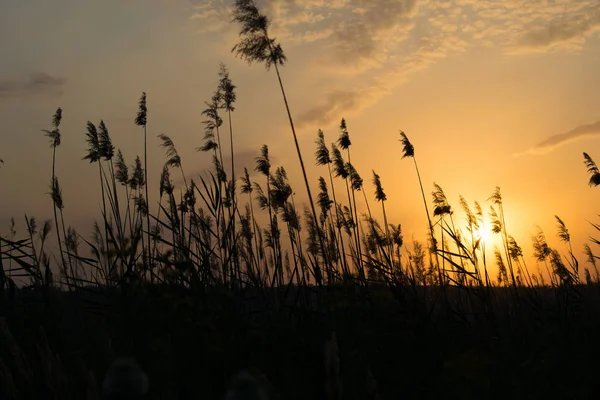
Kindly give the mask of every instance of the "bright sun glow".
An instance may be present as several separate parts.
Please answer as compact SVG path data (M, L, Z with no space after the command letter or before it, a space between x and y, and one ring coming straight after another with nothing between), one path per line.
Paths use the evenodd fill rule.
M481 228L476 231L475 232L475 238L477 239L481 239L481 241L485 242L489 242L492 237L492 232L488 229L484 227L485 228Z

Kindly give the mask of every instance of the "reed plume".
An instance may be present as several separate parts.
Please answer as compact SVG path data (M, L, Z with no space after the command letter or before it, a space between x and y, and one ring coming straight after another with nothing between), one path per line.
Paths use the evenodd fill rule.
M268 209L269 221L269 229L267 233L269 237L275 237L277 231L273 209L271 190L271 164L269 156L269 150L267 145L263 145L261 149L261 155L255 159L255 171L260 173L266 177L266 185L267 191L266 196L262 191L261 187L259 185L255 185L255 189L258 189L258 199L262 209ZM280 255L275 247L272 247L273 262L278 269L279 267Z
M50 138L50 145L53 149L52 166L51 191L51 197L53 200L53 209L59 250L62 264L66 265L63 252L57 213L58 206L55 201L58 199L57 193L59 193L58 186L58 181L55 174L56 158L56 149L61 143L61 137L60 126L62 119L62 109L58 107L52 118L52 130L43 129L42 132L44 132L46 137ZM61 211L62 209L62 195L60 198Z
M119 183L124 186L127 186L129 179L129 171L124 159L124 157L120 149L117 153L116 168L117 166L116 178Z
M385 202L387 198L382 186L381 180L379 175L373 171L373 183L375 187L375 197L377 201L381 202L384 221L385 230L386 238L386 242L388 245L389 253L389 257L391 261L393 258L393 252L392 243L390 239L390 234L388 225L388 221L385 206Z
M113 160L115 153L115 148L113 144L107 127L104 121L102 119L98 126L98 133L99 149L102 157L107 164L109 169L111 180L110 182L112 187L107 186L108 197L113 211L113 215L116 221L119 238L122 242L124 238L124 228L122 224L118 192L116 184L116 178Z
M342 264L342 267L345 273L349 273L347 263L344 239L342 233L342 225L341 221L342 217L338 212L338 204L333 177L331 166L333 162L330 151L325 142L324 132L319 128L317 138L315 141L316 147L315 153L316 165L321 166L327 165L333 200L335 221L335 225L338 231L335 239L337 244L337 240L339 237L340 246L338 246L340 250L340 256ZM341 159L341 152L338 158ZM343 160L341 162L343 165Z
M257 226L253 204L252 191L253 193L253 187L248 170L247 168L244 168L244 177L242 177L241 193L248 194L249 199L249 203L251 218L252 229L255 247L257 256L259 260L262 258L263 253L261 248L259 247L258 240ZM257 265L257 271L258 279L262 281L261 274L259 265Z
M119 184L125 188L127 204L125 212L125 223L129 222L130 232L133 236L133 227L131 217L130 206L130 202L129 181L130 183L129 169L126 163L123 155L121 150L118 149L115 164L116 170L115 175L115 179ZM125 231L125 225L123 229Z
M149 205L149 196L148 173L147 141L147 115L148 111L147 106L147 97L146 92L143 92L138 103L138 111L136 117L134 121L135 125L142 127L143 132L144 136L144 166L143 170L144 174L145 192L145 201L146 205ZM150 220L149 213L146 213L147 233L147 242L149 245L150 239ZM149 246L147 250L149 253Z
M512 260L509 255L508 242L508 236L506 228L505 216L504 212L503 203L500 187L496 187L493 193L487 200L490 201L499 209L497 214L491 205L491 213L492 223L495 224L493 230L496 233L500 233L501 235L508 267L512 281L513 287L515 291L515 295L518 297L516 289L516 280Z
M166 150L167 161L165 162L165 166L180 169L181 174L187 191L189 188L181 163L181 159L172 140L168 135L164 134L159 134L158 137L161 141L161 146Z
M548 265L548 261L552 250L547 243L546 238L542 230L538 227L537 233L532 236L533 250L533 254L537 261L544 262L548 276L552 285L555 285L555 281L554 276L551 272Z
M418 165L415 154L415 149L405 133L400 129L400 141L403 146L403 153L402 158L412 158L415 168L420 187L426 213L430 234L432 251L435 255L436 266L438 271L440 282L443 282L439 261L439 256L437 250L437 242L432 221L427 203Z
M600 185L600 171L593 159L585 152L583 154L584 158L584 162L587 168L588 168L587 172L591 175L588 184L593 187Z
M236 234L236 222L235 215L237 211L237 192L236 187L237 181L235 171L234 140L233 135L232 114L235 110L234 104L237 100L237 96L235 91L236 87L230 78L228 70L224 64L220 62L219 71L219 86L218 90L220 94L221 103L220 107L227 113L228 119L230 143L231 171L231 179L228 186L227 196L231 202L231 206L229 210L229 215L231 226L231 235L233 244L234 260L235 267L238 269L237 273L239 274L238 256Z
M103 122L101 122L102 127L99 132L97 127L91 122L87 120L86 131L86 141L88 145L87 154L83 159L87 160L91 163L98 163L98 167L102 200L102 215L104 223L105 236L103 237L108 241L109 236L108 233L108 217L106 209L105 192L105 188L103 176L103 171L101 161L102 158L111 159L114 153L114 148L111 143L109 134ZM105 244L108 251L108 243Z
M356 245L359 259L362 259L362 249L360 237L361 237L361 226L356 203L355 191L362 189L362 180L353 166L351 159L351 154L350 150L351 142L346 121L343 117L340 122L337 144L341 150L346 150L348 161L344 167L348 172L350 181L351 195L352 200L349 204L353 213L353 217L355 224ZM369 218L371 218L370 211L369 209Z
M268 33L270 22L266 15L261 14L253 0L236 0L234 5L233 22L239 23L242 27L239 34L241 38L239 43L231 49L236 55L250 64L254 62L263 63L268 71L274 65L287 113L306 188L311 210L314 220L318 220L314 202L297 137L293 120L280 73L279 66L284 66L287 59L280 44L276 42L276 38L271 38ZM318 234L322 255L327 263L323 234L317 225Z
M571 236L563 220L559 216L555 215L556 220L558 225L558 236L560 240L568 245L568 251L570 258L569 264L573 271L576 282L579 278L579 263L573 252L571 240Z
M331 148L333 171L334 176L342 179L345 181L348 203L347 216L344 220L347 234L354 242L354 246L356 265L362 278L364 277L364 273L362 265L362 261L360 241L360 235L358 229L358 221L355 216L351 194L351 174L347 167L348 165L344 160L340 150L335 143L331 143ZM337 213L341 217L343 213ZM352 249L352 242L351 244L351 251Z
M595 274L595 281L596 283L600 282L600 275L597 266L598 255L597 257L592 251L588 243L584 244L584 250L587 257L587 261L593 266Z

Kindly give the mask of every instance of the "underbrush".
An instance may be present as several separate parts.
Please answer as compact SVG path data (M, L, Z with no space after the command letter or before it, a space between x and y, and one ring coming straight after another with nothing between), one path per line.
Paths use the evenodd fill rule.
M55 290L18 290L2 303L9 305L1 322L1 393L8 398L98 399L98 387L114 357L134 356L150 378L150 399L222 398L231 377L238 371L254 367L266 375L281 399L333 398L326 393L327 385L338 381L343 399L502 398L530 399L555 398L594 398L597 357L600 353L598 286L578 286L579 300L564 312L560 289L548 289L540 293L544 306L540 309L523 290L521 304L509 304L503 299L508 289L492 289L488 304L458 288L447 294L451 308L438 298L438 288L396 288L397 293L382 285L363 290L347 284L329 288L292 288L285 297L275 288L268 295L282 300L278 307L271 306L276 302L261 300L253 290L228 291L222 288L204 288L194 291L172 286L144 284L125 293L120 290L72 293ZM339 365L335 377L328 374L333 359L326 352L335 332ZM299 307L296 298L302 298L305 304Z
M577 259L566 223L555 215L560 248L551 246L540 229L532 239L536 265L528 265L521 247L510 233L500 188L495 189L485 205L459 197L461 220L440 185L433 183L429 198L417 163L415 147L403 130L398 133L399 154L412 162L420 189L426 238L406 243L401 225L388 220L389 204L381 177L374 170L367 185L352 162L353 149L347 121L342 117L336 142L327 143L324 131L316 131L314 162L323 171L315 197L301 153L280 70L287 60L279 43L268 34L269 21L250 0L237 0L233 19L241 25L240 41L232 50L243 59L275 70L302 172L308 204L300 205L283 166L273 166L267 144L258 149L254 167L236 177L235 141L234 118L236 91L225 65L220 65L217 88L203 110L205 133L198 151L211 156L213 168L202 176L187 176L173 139L165 134L157 135L166 157L156 192L148 190L148 101L143 92L134 122L142 130L144 155L128 166L121 151L115 147L106 122L86 123L84 158L97 170L102 210L91 237L83 237L64 221L68 198L59 185L62 108L53 113L51 129L43 129L52 149L50 192L54 217L41 223L26 215L22 231L13 219L8 234L0 234L0 395L13 399L97 399L108 366L118 357L134 357L148 374L152 399L222 398L234 373L255 368L267 375L280 399L497 399L593 398L600 350L600 276L593 248L586 244L586 266ZM600 185L600 171L589 154L583 153L592 186ZM495 234L500 244L493 248L486 234ZM231 153L231 165L224 165L223 150ZM172 173L184 182L179 188L173 184ZM229 148L221 144L221 135L228 135Z

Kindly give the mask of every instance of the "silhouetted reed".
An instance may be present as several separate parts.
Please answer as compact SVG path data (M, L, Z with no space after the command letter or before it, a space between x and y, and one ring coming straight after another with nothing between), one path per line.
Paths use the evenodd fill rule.
M135 122L144 132L144 161L138 155L129 166L120 150L116 149L105 121L86 123L86 161L97 163L102 201L101 220L94 222L91 237L87 239L64 222L65 201L55 169L62 111L59 107L46 134L53 149L51 189L59 258L48 249L52 219L38 226L35 218L25 216L27 233L19 240L14 221L7 236L0 236L0 295L10 300L0 304L0 310L18 321L17 329L29 329L19 316L18 286L34 288L32 294L42 293L43 302L37 318L62 313L79 322L86 320L85 307L102 308L95 296L103 292L115 316L102 320L127 332L119 342L153 351L144 336L161 335L157 349L169 342L174 331L182 342L164 352L191 353L228 361L224 354L237 359L230 363L237 368L260 342L249 335L271 335L291 347L296 346L294 357L318 357L321 389L311 391L338 400L360 388L363 398L379 398L379 391L402 374L391 377L383 366L387 353L396 351L414 362L437 351L449 358L471 346L502 356L504 349L494 342L503 334L504 345L535 337L528 333L542 327L561 338L587 327L584 316L596 315L585 290L599 285L598 257L586 243L585 250L590 268L580 268L565 221L556 216L558 239L565 248L552 248L541 229L533 237L533 254L539 267L535 274L529 270L522 247L506 227L506 209L498 186L491 195L488 215L484 215L481 204L458 197L465 219L460 221L442 187L435 182L428 201L415 156L415 148L401 130L402 158L413 158L427 219L427 242L414 239L405 244L402 225L388 220L389 202L380 176L372 170L373 191L367 189L351 157L351 142L346 120L341 118L338 141L327 147L323 131L318 130L314 157L317 166L327 166L327 172L313 182L319 194L313 199L278 67L287 61L279 44L268 35L269 22L251 0L236 0L234 18L242 27L234 52L243 59L275 67L301 165L309 204L299 204L284 165L275 165L267 144L256 150L254 177L246 165L242 177L236 177L232 115L237 93L224 64L220 64L218 86L202 113L205 132L198 151L208 152L213 164L203 176L187 176L173 139L165 133L157 135L166 156L156 193L158 202L151 202L148 178L146 92L141 97ZM148 375L132 360L119 359L109 369L101 391L108 398L146 395L150 388ZM29 346L40 360L43 380L38 389L65 387L64 365L43 333ZM7 339L0 349L19 370L12 385L0 358L0 376L8 383L3 393L12 393L42 379L31 374L11 333L0 321L0 334ZM261 373L247 371L236 376L227 389L226 399L271 399L275 391ZM68 314L57 299L67 287L86 305ZM227 113L232 171L226 171L220 134ZM145 325L133 334L126 330L147 319L160 321L161 313L172 314L173 326ZM486 257L486 229L498 237L502 243L493 249L491 262ZM600 174L593 160L584 152L591 186L597 186ZM221 327L217 340L204 335L213 318ZM346 184L346 196L336 195L336 177ZM87 360L98 371L103 361L96 353ZM325 344L324 361L308 350ZM381 204L382 223L374 217L373 200ZM423 367L431 377L449 365ZM95 392L89 369L84 369L88 391ZM69 353L70 372L75 370L77 351ZM106 335L95 324L85 332ZM173 183L171 173L180 174L182 185ZM357 206L357 192L362 192L364 207ZM489 264L496 262L497 276L491 276ZM54 332L54 343L60 343L60 333ZM215 375L227 376L220 365ZM381 361L376 369L369 357ZM160 377L155 364L152 377ZM177 384L192 386L182 378Z
M600 185L600 171L597 166L593 159L586 153L584 152L583 154L584 158L584 162L586 166L588 169L588 173L591 175L589 181L589 185L592 186L596 186Z
M50 140L50 145L53 149L52 164L51 190L50 195L53 201L54 216L57 238L62 265L65 266L66 264L62 247L59 224L58 220L57 209L62 209L64 207L62 201L62 195L58 187L58 180L55 173L56 161L56 149L61 143L61 139L60 124L62 120L62 110L59 106L52 118L52 130L43 129L42 131Z
M147 97L146 92L143 92L138 103L138 111L134 123L142 128L144 136L144 182L146 183L145 188L145 201L146 207L150 205L148 182L148 170L147 147L147 115L148 111L147 106ZM150 244L149 246L151 229L150 226L150 219L149 212L146 212L147 231L146 250L144 257L150 257ZM142 247L144 242L142 241Z
M309 203L313 218L316 222L318 219L308 178L299 145L293 120L279 69L279 66L283 66L287 60L281 46L275 39L270 37L268 31L270 22L266 15L261 14L253 0L236 0L233 15L233 22L239 23L242 27L239 34L241 38L239 43L234 46L232 50L237 56L245 60L250 64L254 62L263 63L268 71L274 65L286 109L304 180ZM327 263L325 247L322 231L317 227L320 246L325 265Z

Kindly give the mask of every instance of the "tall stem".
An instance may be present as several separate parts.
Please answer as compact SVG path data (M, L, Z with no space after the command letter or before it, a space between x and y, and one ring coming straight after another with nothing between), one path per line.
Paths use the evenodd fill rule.
M388 241L389 255L391 264L390 267L394 266L393 265L393 245L390 236L389 232L387 216L385 206L385 201L382 201L382 207L384 222L385 228L386 240Z
M66 264L63 252L59 226L57 212L57 208L56 203L53 196L53 206L56 229L59 250L61 257L61 261L64 267ZM55 179L56 181L55 172L56 145L53 148L52 172L52 190L54 193L55 187Z
M148 175L147 152L147 126L145 123L143 127L144 133L144 160L145 168L144 166L145 180L145 185L146 203L147 211L146 209L147 231L147 254L148 258L147 261L149 267L151 264L150 256L151 258L150 249L150 231L149 204L150 206L149 197L149 187Z
M225 227L223 233L223 247L225 251L225 256L223 261L228 260L229 264L229 272L231 284L233 285L233 276L234 278L233 270L231 266L231 258L227 253L229 249L228 241L227 228L226 230L227 225L225 221L225 215L224 204L221 198L220 205L220 211L222 222L222 226ZM216 133L218 153L218 158L219 164L221 171L217 170L217 176L219 184L220 192L223 193L223 182L221 179L220 171L225 175L225 171L223 161L223 157L220 139L220 133L218 125L216 128ZM232 213L230 208L228 213L230 220L232 217ZM226 271L227 269L227 265L223 265L223 270ZM217 157L217 153L215 149L215 157ZM224 176L225 182L226 184L226 176ZM226 185L225 186L225 190L227 190Z
M442 275L439 264L439 257L437 249L437 240L436 242L433 226L429 212L422 182L416 159L413 154L413 160L418 178L426 212L428 222L432 239L432 243L435 251L436 266L437 268L440 281L440 285L443 285Z
M112 185L112 189L114 194L114 198L116 214L115 217L117 221L117 227L119 236L119 240L123 241L124 233L122 223L120 205L119 206L118 194L115 176L113 162L111 158L109 164L111 176ZM121 245L122 247L122 242Z
M270 186L269 175L267 175L267 193L269 220L269 230L273 244L272 249L273 261L274 267L275 265L275 270L273 274L273 283L279 267L279 258L277 251L277 247L274 238L275 231L273 221L273 213L271 203L271 190ZM268 276L268 262L267 264L267 278Z
M104 187L102 168L101 164L101 160L98 160L99 170L99 174L101 186L101 191L103 211L103 218L105 234L106 248L107 253L108 255L110 253L108 243L109 238L108 235L108 222L106 210L105 194ZM110 261L107 254L107 263L108 261L110 264Z
M251 217L252 221L251 221L253 229L253 234L255 246L256 250L257 270L258 279L262 282L262 280L260 268L260 259L261 261L260 252L260 248L258 244L258 242L256 224L254 213L252 194L250 192L249 194L250 205Z
M233 240L234 264L236 266L238 275L240 274L238 261L237 256L236 224L235 218L236 208L236 183L235 168L234 155L233 132L232 123L231 110L228 110L228 118L229 126L230 142L231 164L231 194L230 192L231 200L231 210L230 214L231 222L232 236Z
M354 233L355 250L356 254L358 271L361 278L365 278L362 262L362 258L358 252L358 244L357 242L358 238L357 229L358 221L355 219L352 204L350 192L350 186L347 178L345 178L346 188L347 190L348 204L351 218L353 219L353 224L352 229ZM349 232L350 239L353 239L351 234ZM352 242L351 245L352 247Z
M499 206L499 210L501 215L502 221L502 225L503 241L505 252L507 259L507 263L508 263L512 281L515 294L518 301L519 295L517 289L516 281L513 268L512 261L509 254L508 247L508 241L504 215L503 208L502 204L500 202Z
M361 233L361 228L360 221L357 210L355 191L351 184L351 189L352 199L352 203L350 206L352 210L352 207L354 211L355 225L355 233L357 245L358 258L362 261L362 256Z
M284 88L277 63L274 63L278 80L285 105L296 148L304 179L306 187L312 214L316 223L318 220L316 210L314 204L312 195L300 149L293 121ZM324 242L322 232L317 223L317 232L318 232L321 250L324 260L325 265L328 266L327 256Z
M342 264L345 273L349 273L349 269L348 269L346 257L345 248L341 226L338 227L338 220L339 222L338 207L334 184L330 163L328 163L328 169L332 191L333 198L334 202L335 219L335 225L338 229L338 233L340 240L341 246L341 250Z
M357 210L354 186L351 183L352 204L350 204L350 208L354 210L355 226L355 233L357 245L357 250L359 259L362 264L362 255L361 234L361 230L360 219ZM350 150L348 147L347 151L348 157L348 164L352 165L351 158ZM369 212L370 214L370 209Z
M65 264L63 268L67 282L69 282L69 279L71 278L75 279L73 266L71 256L69 252L69 247L66 243L67 234L66 231L65 227L63 210L60 210L60 216L62 225L63 237L64 238L67 249L67 253L68 265L69 269L67 269L67 265ZM69 290L75 289L70 287L72 286L72 285L70 285L69 286ZM69 277L68 271L72 272L71 273L71 276ZM75 288L76 282L77 281L73 281L75 282Z

